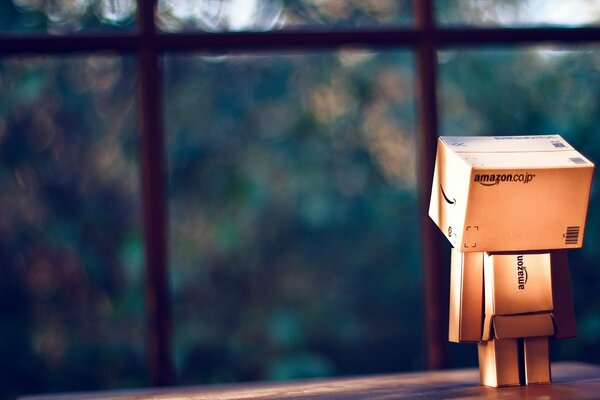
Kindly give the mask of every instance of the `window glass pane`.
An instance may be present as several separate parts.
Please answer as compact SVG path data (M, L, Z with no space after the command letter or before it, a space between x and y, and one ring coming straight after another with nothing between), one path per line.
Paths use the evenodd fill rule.
M24 34L29 33L42 33L59 34L83 31L106 31L130 29L134 26L136 7L136 0L0 0L0 33Z
M494 0L436 0L436 15L441 24L463 25L498 26L530 26L535 25L568 26L597 25L600 21L600 3L596 0L504 0L500 1Z
M408 25L411 19L411 0L405 0L260 0L210 0L206 1L186 0L158 0L157 17L159 29L173 32L191 30L197 30L213 32L228 31L263 31L293 27L323 27L327 28L392 25Z
M560 134L577 149L593 161L598 162L600 158L600 111L598 107L600 96L600 47L571 49L551 48L532 48L521 50L490 50L444 51L439 54L440 63L439 67L441 90L440 101L442 112L440 135L485 135ZM600 291L600 275L597 268L600 255L600 195L598 188L599 176L596 170L588 214L583 248L579 250L569 250L570 267L578 327L577 340L555 341L553 345L555 352L554 359L575 360L586 360L596 363L600 362L600 343L598 335L600 299L597 295Z
M413 67L410 53L345 51L334 53L291 55L206 57L174 56L166 57L166 114L169 166L170 258L175 311L176 361L182 383L288 378L401 370L422 367L420 274L418 245L415 161Z
M12 398L18 394L42 392L84 390L142 385L145 381L145 369L142 283L143 253L140 211L136 123L135 59L110 56L88 56L75 58L12 58L0 60L0 217L0 358L0 398Z

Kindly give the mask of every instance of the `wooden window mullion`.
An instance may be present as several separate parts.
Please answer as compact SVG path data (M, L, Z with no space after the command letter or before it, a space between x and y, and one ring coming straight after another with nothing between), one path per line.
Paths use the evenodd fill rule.
M148 368L150 384L154 386L174 384L174 374L171 347L172 325L169 288L168 259L168 231L165 180L165 145L162 115L162 78L160 66L160 55L157 44L157 37L154 22L154 0L143 0L138 2L140 44L139 49L139 74L141 162L145 255L146 336Z
M437 116L436 83L437 72L436 43L436 27L434 15L434 0L413 0L415 21L420 34L417 44L417 72L418 124L418 173L419 215L421 238L421 251L423 282L423 298L426 365L430 370L448 367L447 344L448 321L447 314L447 296L448 290L445 277L449 269L444 264L444 258L442 254L442 239L437 227L428 217L428 206L431 189L438 127Z

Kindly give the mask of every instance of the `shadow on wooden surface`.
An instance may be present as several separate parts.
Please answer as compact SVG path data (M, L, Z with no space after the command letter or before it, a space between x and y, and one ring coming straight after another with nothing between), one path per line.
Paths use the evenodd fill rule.
M412 399L416 398L431 399L600 399L600 367L581 363L558 363L552 365L553 384L524 387L496 388L480 387L477 369L448 370L371 376L284 382L278 382L188 387L179 387L73 394L67 394L27 397L21 398L30 400L85 399L107 399L130 400L146 399L175 400L196 400L213 399L218 400L241 399Z

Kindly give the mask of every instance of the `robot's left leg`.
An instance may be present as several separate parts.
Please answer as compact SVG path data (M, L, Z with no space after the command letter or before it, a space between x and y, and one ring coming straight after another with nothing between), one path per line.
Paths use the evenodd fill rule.
M525 381L527 385L532 384L536 384L551 383L551 377L549 357L549 348L548 337L532 337L523 339L524 347Z

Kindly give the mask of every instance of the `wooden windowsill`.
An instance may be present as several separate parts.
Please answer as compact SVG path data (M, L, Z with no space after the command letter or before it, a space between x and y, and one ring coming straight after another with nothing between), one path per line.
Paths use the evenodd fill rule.
M85 399L107 399L130 400L149 399L172 400L176 399L203 400L216 399L220 400L237 399L403 399L421 398L426 399L456 399L460 398L477 399L519 398L536 399L593 399L600 398L600 367L588 364L568 362L552 364L553 384L524 387L514 387L497 389L479 386L479 376L477 369L448 370L327 379L286 382L277 382L164 388L36 396L21 398L30 400Z

